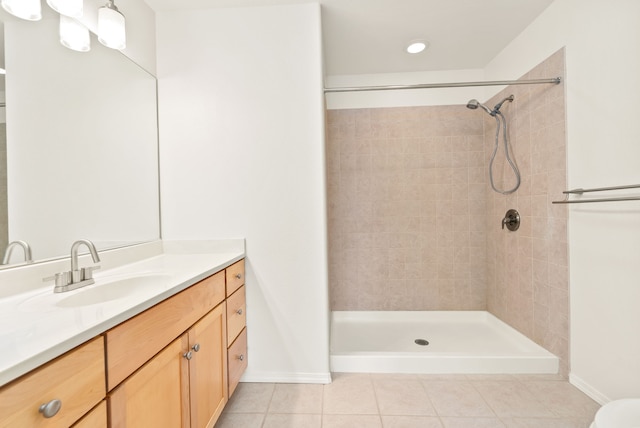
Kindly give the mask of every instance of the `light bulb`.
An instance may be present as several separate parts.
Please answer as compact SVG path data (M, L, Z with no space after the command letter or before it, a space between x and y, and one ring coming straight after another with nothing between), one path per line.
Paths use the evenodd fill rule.
M410 42L410 44L406 47L406 51L411 54L416 54L421 52L425 50L428 46L428 42L421 40L417 40Z
M90 50L90 36L88 28L74 19L64 15L60 15L60 25L59 29L60 41L62 45L70 49L81 52L85 52Z
M125 18L118 10L111 0L109 0L107 4L98 10L98 40L104 45L110 48L117 49L124 49L126 46L126 41Z
M5 10L11 14L19 18L32 21L36 21L42 19L41 4L40 0L1 0L0 3Z

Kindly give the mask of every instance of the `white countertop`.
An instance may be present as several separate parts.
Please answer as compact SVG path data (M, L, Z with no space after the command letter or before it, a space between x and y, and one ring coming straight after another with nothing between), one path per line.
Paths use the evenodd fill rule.
M183 242L164 243L160 254L95 272L96 284L64 293L53 293L53 284L42 284L41 276L34 282L42 285L37 288L25 286L25 292L0 298L0 386L5 384L96 336L237 261L244 257L244 240L232 240L230 245L208 245L204 243L218 241L196 241L193 245ZM106 289L110 284L131 277L141 278L145 285L134 289L134 285L123 294ZM73 303L76 295L88 291L93 293L97 287L104 287L97 303L77 305ZM129 287L128 283L119 283L120 288ZM84 262L80 266L87 266L92 264ZM0 271L0 282L4 279ZM41 269L34 269L40 274Z

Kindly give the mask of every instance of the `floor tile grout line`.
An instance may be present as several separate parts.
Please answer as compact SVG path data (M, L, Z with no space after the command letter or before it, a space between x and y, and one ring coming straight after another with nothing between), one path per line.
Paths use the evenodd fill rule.
M273 396L274 397L277 384L273 383L272 382L273 389L272 389L268 404L267 405L265 411L263 415L263 420L260 428L264 428L265 423L266 425L267 418L269 414L269 409L273 400Z
M377 390L373 377L369 373L368 375L369 381L370 381L374 396L374 399L376 403L377 414L380 424L381 427L383 427L382 414L380 407Z
M500 415L498 415L498 412L494 409L486 398L473 382L473 380L467 378L467 380L472 387L479 395L483 401L487 406L494 414L496 418L498 418L503 422Z
M417 379L425 393L430 404L436 415L435 415L438 419L439 423L444 427L444 424L441 418L440 413L434 404L430 394L428 390L425 385L426 380L421 378L418 374Z

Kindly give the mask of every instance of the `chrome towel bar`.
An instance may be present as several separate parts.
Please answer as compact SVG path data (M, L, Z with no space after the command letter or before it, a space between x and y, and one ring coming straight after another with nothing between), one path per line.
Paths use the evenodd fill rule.
M571 194L582 194L592 192L614 191L618 190L635 189L640 189L640 184L633 184L635 185L630 185L606 187L587 189L581 189L581 188L564 191L565 196L565 200L559 201L552 201L553 204L565 204L584 203L605 202L628 201L640 201L640 196L613 197L609 198L580 199L574 200L570 200L569 198Z

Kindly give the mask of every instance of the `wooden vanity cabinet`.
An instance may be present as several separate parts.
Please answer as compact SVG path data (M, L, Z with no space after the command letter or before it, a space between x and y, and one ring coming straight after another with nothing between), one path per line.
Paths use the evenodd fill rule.
M248 365L247 354L246 311L246 296L244 283L245 273L245 268L244 259L227 268L227 284L226 293L227 297L226 301L227 309L227 336L228 350L227 354L228 364L228 396L231 397L237 386L241 377Z
M110 393L108 397L109 403L110 427L198 428L213 427L228 400L227 337L227 308L225 300L226 273L221 271L116 327L106 333L107 353L107 375ZM125 357L140 351L145 358L134 357L136 364L131 364Z
M33 427L37 428L54 427L68 427L74 424L102 400L105 395L104 377L105 373L104 349L102 337L98 337L76 348L5 386L0 389L0 427ZM61 405L56 414L46 419L39 410L41 406L51 402L58 399Z
M0 428L26 427L47 428L69 427L76 428L136 428L141 427L166 428L212 428L216 422L246 367L246 326L244 280L244 259L228 268L210 276L33 371L0 388ZM53 417L45 418L39 410L40 406L60 399L62 406Z

